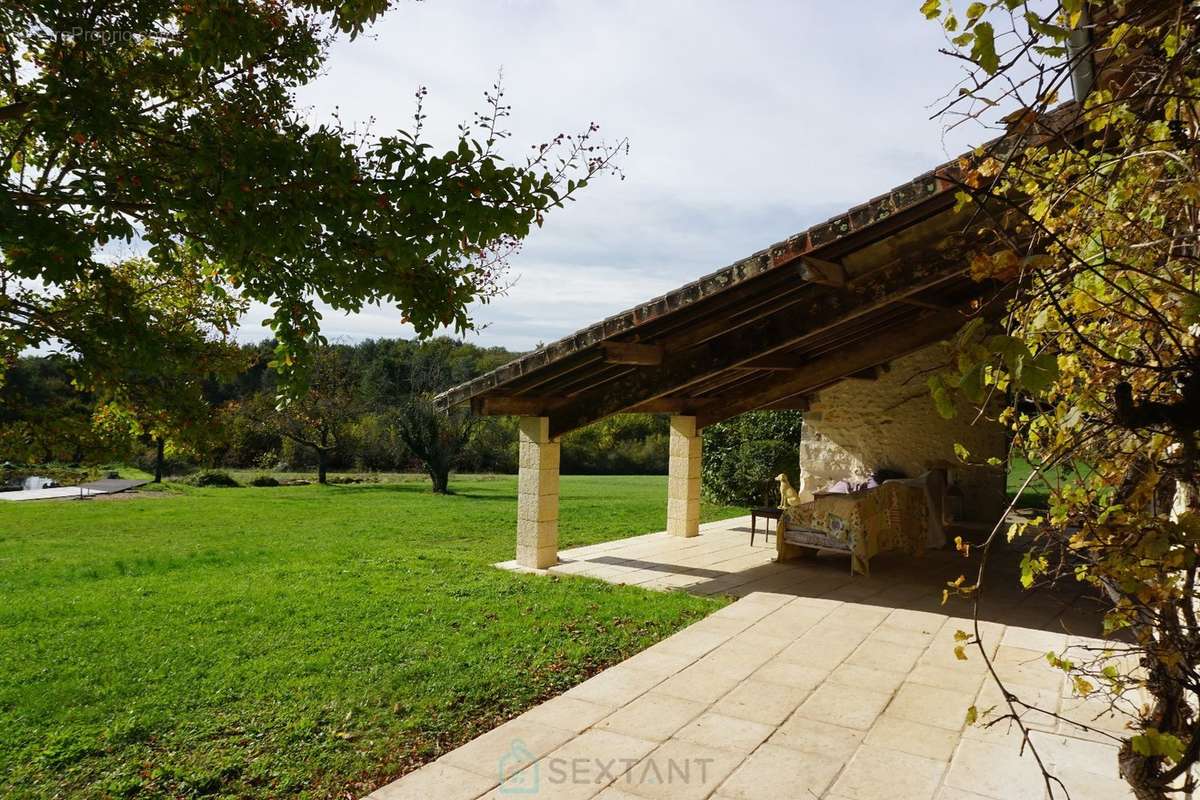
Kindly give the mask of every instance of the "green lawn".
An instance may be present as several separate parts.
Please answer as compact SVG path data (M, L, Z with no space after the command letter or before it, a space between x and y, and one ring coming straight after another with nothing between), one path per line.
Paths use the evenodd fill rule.
M515 575L488 566L513 556L516 478L459 479L454 497L432 496L424 483L187 490L134 500L2 504L0 515L0 795L25 797L354 796L445 751L716 609L720 601L613 586L594 581ZM664 528L665 477L567 477L562 478L560 544L562 548ZM709 520L741 512L737 509L705 508Z
M1048 507L1051 492L1067 478L1084 477L1091 473L1091 468L1083 462L1077 462L1068 467L1055 467L1047 470L1030 482L1021 494L1017 507L1022 508L1043 509ZM1008 466L1008 496L1010 500L1024 486L1033 468L1027 460L1015 457Z

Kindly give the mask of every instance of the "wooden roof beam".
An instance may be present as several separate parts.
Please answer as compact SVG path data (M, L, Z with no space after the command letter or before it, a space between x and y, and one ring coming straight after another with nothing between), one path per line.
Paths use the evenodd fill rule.
M844 287L847 281L846 268L840 263L821 259L811 256L800 256L798 270L801 278L807 282L836 287Z
M484 396L471 397L472 413L481 416L546 416L552 408L564 402L564 398L554 397L526 396Z
M810 399L806 396L794 396L755 410L792 410L807 411L810 407Z
M934 310L945 310L951 306L948 304L941 304L920 299L913 297L905 298L902 302L909 305Z
M620 364L650 366L656 366L662 363L664 351L662 345L611 341L602 343L602 348L605 354L605 362L612 364Z
M791 371L797 369L800 364L800 357L784 353L755 359L742 365L748 369L775 371Z
M634 406L626 410L626 413L643 413L696 414L711 406L714 401L710 398L670 397L660 397Z

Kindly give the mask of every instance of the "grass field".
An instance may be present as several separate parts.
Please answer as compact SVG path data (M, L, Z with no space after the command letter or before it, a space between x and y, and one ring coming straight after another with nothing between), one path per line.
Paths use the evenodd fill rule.
M0 515L0 795L18 797L341 797L359 794L457 745L712 611L721 602L587 581L523 576L492 569L490 563L513 557L516 478L459 479L454 497L432 496L423 482L251 489L179 489L140 499L3 504ZM665 477L563 477L560 542L564 548L663 528L665 513ZM705 508L706 519L729 516L741 510Z

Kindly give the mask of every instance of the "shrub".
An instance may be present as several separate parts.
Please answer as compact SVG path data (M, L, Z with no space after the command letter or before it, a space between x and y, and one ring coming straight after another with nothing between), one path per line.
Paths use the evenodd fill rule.
M276 487L280 485L279 481L275 478L269 475L259 475L251 479L248 483L250 486L257 487Z
M563 437L561 449L561 466L563 474L663 474L667 472L669 450L668 423L666 416L645 414L631 414L611 417L571 432Z
M752 506L777 503L777 492L771 485L772 478L783 472L794 482L799 478L799 446L803 413L796 411L756 411L705 428L703 432L702 488L705 496L716 502L728 505Z
M236 487L240 485L228 472L217 470L204 470L193 475L189 480L189 484L199 487Z

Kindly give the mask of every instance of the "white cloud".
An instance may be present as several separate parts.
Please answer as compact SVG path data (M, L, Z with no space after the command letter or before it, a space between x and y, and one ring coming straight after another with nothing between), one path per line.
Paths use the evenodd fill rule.
M956 66L937 52L942 35L916 11L916 2L882 0L860 3L564 0L560 2L441 0L396 6L364 39L334 45L326 74L300 96L318 120L337 110L344 122L372 122L375 134L410 126L415 88L427 85L428 130L434 142L449 142L458 122L469 120L501 67L512 110L510 155L522 159L524 146L597 120L608 137L628 136L632 151L622 164L628 180L603 179L585 190L578 203L553 213L513 262L514 289L476 311L485 328L474 340L521 349L555 338L718 268L903 182L966 148L968 130L943 143L940 122L929 120L930 106L956 79ZM359 315L325 314L325 332L338 337L412 335L393 311L378 308ZM257 309L242 332L245 339L261 336Z

